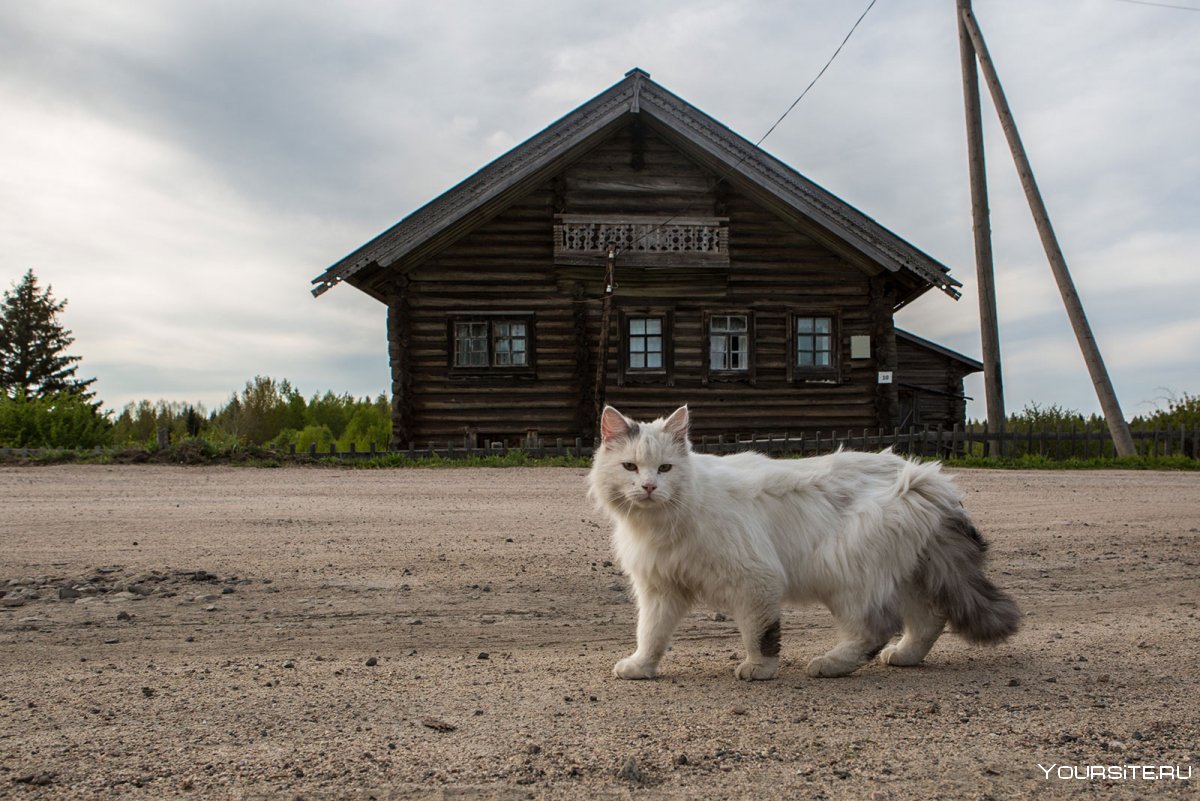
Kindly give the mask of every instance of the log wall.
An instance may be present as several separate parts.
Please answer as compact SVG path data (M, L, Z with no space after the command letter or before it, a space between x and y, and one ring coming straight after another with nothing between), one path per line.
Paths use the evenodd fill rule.
M920 425L952 427L956 424L965 424L966 400L963 396L964 389L963 380L969 370L949 357L897 336L898 366L896 377L901 392L908 394L911 403L915 401L915 413L910 420L901 420L902 425Z
M658 417L686 402L692 409L696 434L890 427L898 423L894 391L879 388L875 372L896 359L887 279L866 274L689 160L659 135L629 125L466 237L409 271L406 286L398 282L389 303L389 332L394 386L409 394L396 402L397 437L425 446L429 441L500 440L513 444L533 430L544 439L584 437L589 443L604 269L555 264L552 233L556 214L712 216L729 219L729 266L658 269L616 266L617 286L604 394L607 402L638 418ZM519 311L532 316L536 339L535 369L529 375L463 376L451 371L447 319L454 314ZM621 313L648 308L672 312L671 381L648 383L621 380ZM797 312L836 316L839 369L835 382L789 381L789 316ZM754 316L753 372L741 380L713 380L706 372L706 313L743 312ZM854 334L872 335L872 358L851 361L849 341Z

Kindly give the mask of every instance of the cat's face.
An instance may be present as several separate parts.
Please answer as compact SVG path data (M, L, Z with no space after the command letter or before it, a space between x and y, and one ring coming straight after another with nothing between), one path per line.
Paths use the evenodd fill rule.
M601 446L596 454L590 479L593 497L619 511L668 509L682 504L689 476L688 410L683 406L669 417L646 423L633 422L612 407L606 407L601 420Z

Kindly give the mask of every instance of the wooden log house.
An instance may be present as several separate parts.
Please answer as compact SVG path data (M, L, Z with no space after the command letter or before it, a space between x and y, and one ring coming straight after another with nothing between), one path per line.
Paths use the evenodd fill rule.
M943 265L636 70L339 261L313 280L315 296L344 281L386 304L393 412L393 448L436 442L521 444L537 438L593 441L600 400L649 419L689 403L697 435L893 428L909 418L945 425L963 421L962 375L979 364L894 328L893 313L933 287L957 299L959 285ZM914 401L912 387L928 387L941 404Z

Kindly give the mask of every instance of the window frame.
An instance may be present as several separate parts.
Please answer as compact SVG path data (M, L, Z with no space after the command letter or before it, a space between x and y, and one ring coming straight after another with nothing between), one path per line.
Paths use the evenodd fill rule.
M674 338L673 334L674 322L674 310L655 306L654 308L623 308L619 310L619 356L618 385L622 386L628 383L654 383L674 386ZM630 366L631 344L630 322L637 319L660 319L662 323L662 366L658 368L635 368Z
M752 383L756 381L757 350L755 314L751 309L736 309L705 310L702 320L703 382L708 383L714 381L743 381ZM713 369L712 364L712 319L722 317L746 317L747 325L745 336L747 341L746 358L746 367L742 369Z
M844 360L842 338L841 310L790 309L788 312L787 325L788 344L787 348L788 380L794 382L841 382ZM800 365L798 339L799 333L798 320L803 318L822 319L830 319L830 362L829 366Z
M447 315L447 366L452 376L465 377L531 376L536 372L536 359L535 316L529 312L458 312ZM458 344L457 329L460 324L487 324L486 365L457 365ZM511 349L502 351L497 348L498 339L504 338L512 342L513 336L498 333L498 324L522 323L525 327L524 339L526 359L526 364L497 364L498 353L514 353Z

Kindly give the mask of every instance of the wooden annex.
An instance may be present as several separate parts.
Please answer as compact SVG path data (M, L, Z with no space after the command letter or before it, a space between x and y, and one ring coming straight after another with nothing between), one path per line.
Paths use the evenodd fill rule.
M962 376L980 365L931 343L895 330L893 313L931 288L959 296L947 268L634 69L625 78L362 246L315 278L314 296L344 281L386 304L393 401L393 447L436 441L518 444L532 438L593 441L600 400L641 418L658 417L685 403L692 407L696 434L882 428L917 422L950 426L964 419Z

